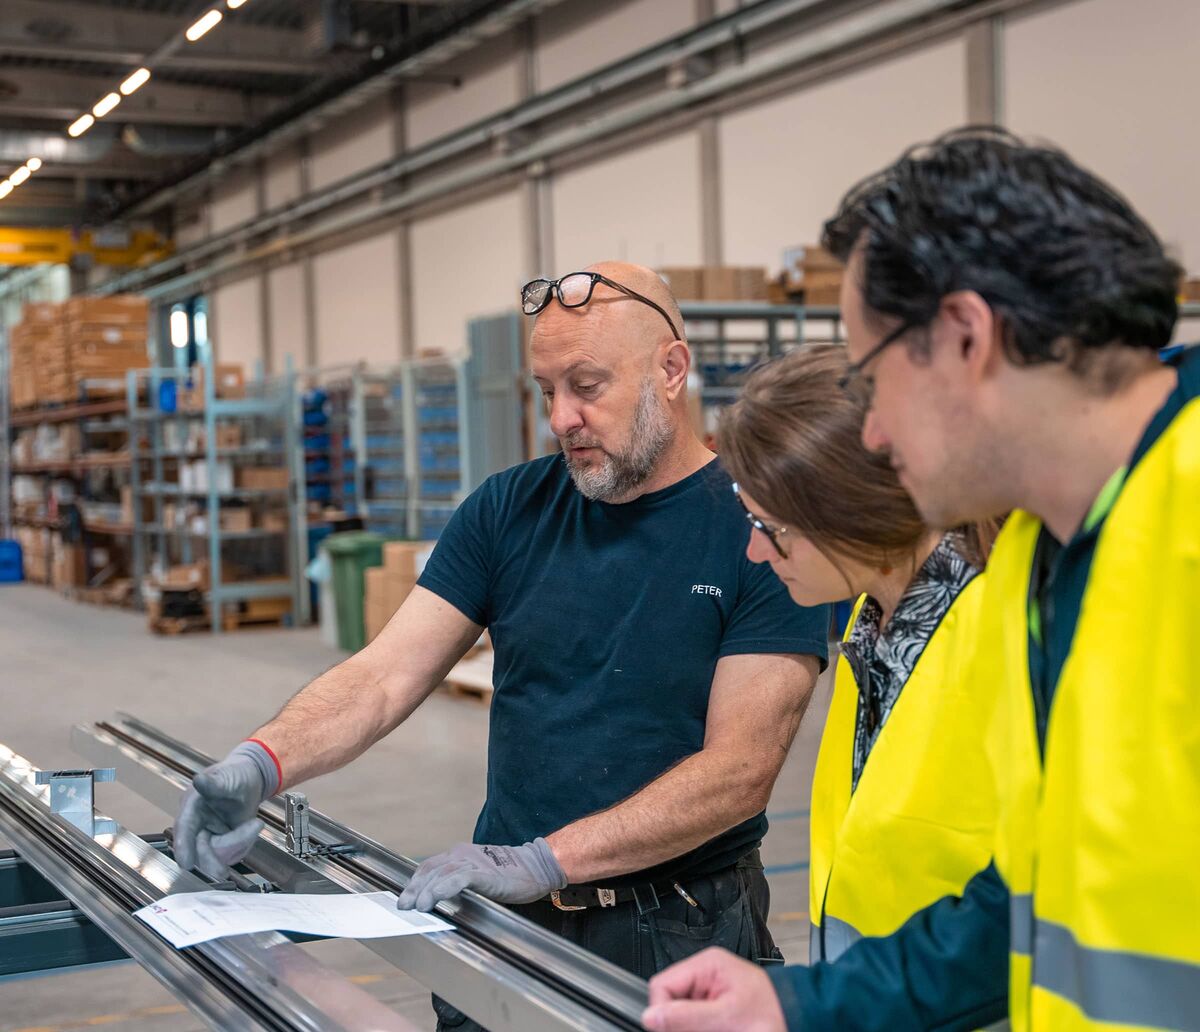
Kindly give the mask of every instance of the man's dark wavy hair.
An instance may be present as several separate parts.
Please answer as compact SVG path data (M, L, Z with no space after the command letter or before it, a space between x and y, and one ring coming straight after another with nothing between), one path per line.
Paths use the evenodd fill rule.
M1168 345L1178 313L1177 292L1182 273L1152 230L1117 191L1052 147L1029 144L1002 129L970 126L908 149L895 163L855 185L842 200L837 214L824 225L824 246L845 263L860 242L865 256L860 285L869 311L923 327L933 321L943 297L957 290L976 291L1000 317L1008 359L1018 366L1065 360L1071 368L1084 368L1096 349L1112 344L1156 350Z

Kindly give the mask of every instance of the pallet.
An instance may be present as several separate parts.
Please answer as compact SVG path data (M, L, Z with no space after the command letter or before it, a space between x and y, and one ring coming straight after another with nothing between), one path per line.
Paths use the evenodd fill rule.
M290 612L286 614L267 615L263 614L233 613L224 614L222 620L222 630L229 632L236 631L242 629L279 629L291 626Z
M489 703L493 693L492 675L494 654L490 649L483 649L464 658L449 672L444 682L444 688L449 694L467 697Z
M196 630L209 630L210 622L207 616L192 616L190 617L160 617L149 619L148 626L153 633L166 636L174 636Z

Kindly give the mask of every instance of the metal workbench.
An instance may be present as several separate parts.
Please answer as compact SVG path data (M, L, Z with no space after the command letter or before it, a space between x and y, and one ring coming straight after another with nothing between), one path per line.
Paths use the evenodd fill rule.
M162 836L139 837L124 829L90 835L51 810L49 788L38 784L30 763L0 745L0 832L16 849L0 855L0 975L132 957L161 981L199 1018L219 1029L410 1029L411 1025L356 987L322 968L307 952L277 932L231 937L177 951L131 913L171 892L212 888L198 876L178 869ZM366 940L362 943L494 1032L635 1031L647 998L645 982L469 891L437 908L454 930L428 935ZM313 851L288 848L284 800L275 797L259 809L266 828L240 870L240 882L287 892L398 892L404 888L417 865L315 810L307 811ZM116 715L112 720L73 730L73 749L98 766L115 769L117 780L168 813L174 813L191 777L212 759L130 716ZM339 844L344 850L331 854L320 847Z

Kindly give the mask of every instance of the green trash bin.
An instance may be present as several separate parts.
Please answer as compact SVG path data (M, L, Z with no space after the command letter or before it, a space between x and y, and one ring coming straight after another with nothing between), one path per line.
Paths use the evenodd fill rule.
M341 649L352 652L360 651L366 643L364 612L365 569L383 565L383 547L386 539L381 535L364 531L349 531L330 535L322 543L332 562L332 576L334 599L337 615L337 632L338 644Z

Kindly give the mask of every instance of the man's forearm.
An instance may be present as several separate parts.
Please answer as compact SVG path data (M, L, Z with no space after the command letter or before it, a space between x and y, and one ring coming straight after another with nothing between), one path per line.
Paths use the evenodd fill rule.
M691 756L618 805L575 822L546 837L571 884L586 884L652 867L686 853L763 810L779 769L765 771L748 765L743 755L704 750Z
M294 696L275 717L251 736L265 744L276 756L282 769L283 787L290 786L336 769L351 761L392 730L408 713L395 714L391 700L370 663L358 653L316 679Z

